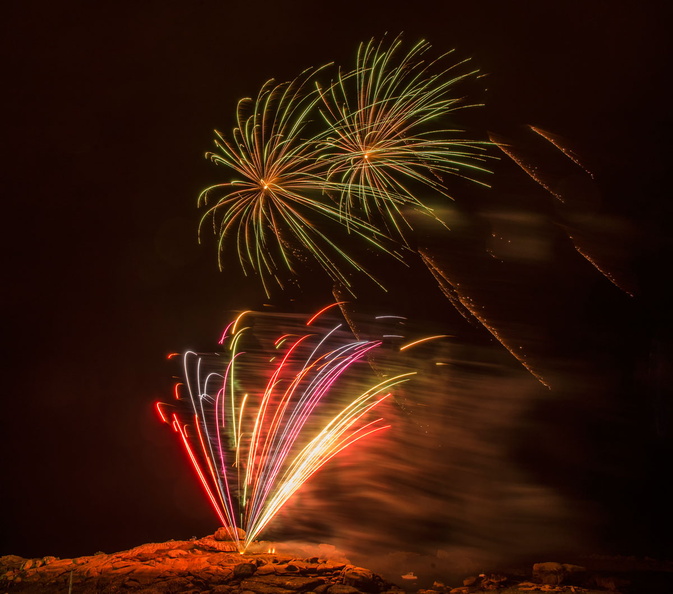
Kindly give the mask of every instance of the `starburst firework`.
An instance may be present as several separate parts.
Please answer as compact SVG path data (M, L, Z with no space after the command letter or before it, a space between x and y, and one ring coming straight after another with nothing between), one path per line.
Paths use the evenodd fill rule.
M446 116L467 106L454 92L459 82L476 76L476 71L463 72L466 61L441 69L442 56L429 62L423 59L431 46L422 40L404 55L399 48L403 41L399 37L388 47L373 41L360 45L355 70L344 73L340 71L334 83L321 91L321 111L329 129L322 143L323 153L319 157L329 165L327 178L339 191L340 207L347 225L354 214L371 221L382 221L387 230L404 237L404 230L411 227L403 211L410 207L437 218L423 196L430 190L430 195L450 197L443 180L443 174L458 176L480 183L479 176L490 172L484 167L486 143L462 138L462 130L444 128Z
M239 101L235 128L231 140L216 131L216 151L207 155L216 163L227 167L237 175L238 179L214 185L204 190L199 197L199 203L207 205L215 199L202 217L201 228L207 219L212 218L214 230L219 237L220 268L226 240L231 237L236 246L239 261L246 273L252 270L260 275L265 291L269 295L268 277L273 277L282 286L279 270L293 271L293 260L298 252L312 256L332 278L346 286L351 285L341 269L344 264L359 271L365 270L329 236L329 227L343 223L343 215L327 196L336 186L325 177L325 166L317 158L316 140L305 132L311 111L320 97L316 91L307 92L307 81L312 79L316 72L306 72L294 81L280 84L268 80L254 99L246 98ZM349 231L365 240L377 249L388 251L380 242L384 235L368 223L351 216L347 226Z

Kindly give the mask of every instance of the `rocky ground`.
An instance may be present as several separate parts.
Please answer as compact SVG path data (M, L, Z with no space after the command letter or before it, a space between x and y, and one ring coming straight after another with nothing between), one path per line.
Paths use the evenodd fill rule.
M631 594L661 594L673 592L673 564L646 560L642 561L606 558L591 559L592 568L552 562L535 564L526 572L517 571L466 576L460 583L447 584L436 582L429 588L416 587L413 572L401 576L398 584L391 583L368 569L353 565L332 546L324 545L306 547L257 543L244 554L237 553L234 542L223 540L219 531L215 535L199 539L142 545L127 551L111 554L102 553L71 559L51 557L28 559L12 555L0 557L0 592L100 594L122 592L242 594L401 594L406 591L421 594L468 594L495 590L502 594L516 594L526 592L570 592L589 594L604 592Z

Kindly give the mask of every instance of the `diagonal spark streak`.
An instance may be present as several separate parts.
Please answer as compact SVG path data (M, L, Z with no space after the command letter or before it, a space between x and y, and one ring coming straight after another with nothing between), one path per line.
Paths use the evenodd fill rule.
M418 250L423 261L438 282L441 289L447 297L451 294L450 300L454 299L475 319L518 361L536 380L549 389L551 389L551 387L542 376L533 369L526 361L524 355L521 354L505 340L494 326L488 322L478 310L468 296L462 295L456 285L449 280L445 272L439 269L430 256L423 250Z

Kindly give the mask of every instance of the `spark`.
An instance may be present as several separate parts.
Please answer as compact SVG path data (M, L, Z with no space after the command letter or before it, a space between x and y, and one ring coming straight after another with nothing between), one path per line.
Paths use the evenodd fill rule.
M310 326L313 322L325 312L330 309L334 307L340 306L348 302L345 301L338 301L334 303L326 306L320 310L306 322L306 326Z
M164 423L169 423L168 419L164 414L161 408L161 403L157 402L155 406L160 416L160 417Z
M581 256L590 263L593 267L616 287L631 297L634 297L634 293L629 290L618 281L612 274L597 263L595 259L591 257L587 251L579 246L576 240L572 235L568 234L568 236L572 242L575 249Z
M221 336L218 342L219 345L223 344L228 334L229 329L234 325L236 321L232 321L227 325L223 331Z
M240 321L246 314L251 313L251 310L247 310L238 315L237 318L226 328L232 327L232 334L236 335L238 332L237 328ZM225 333L226 335L226 331L225 329Z
M398 350L403 351L409 348L411 348L419 344L424 343L431 340L435 340L441 338L448 338L452 335L435 335L437 336L432 336L419 339L404 345Z
M562 203L566 203L562 195L554 190L543 178L538 171L538 167L528 163L519 157L511 150L510 146L501 140L493 134L488 135L492 143L495 145L522 169L528 175L554 197Z
M574 152L561 144L558 136L534 126L529 125L529 128L552 144L566 156L589 175L593 179L595 178L594 174L589 171L583 164Z

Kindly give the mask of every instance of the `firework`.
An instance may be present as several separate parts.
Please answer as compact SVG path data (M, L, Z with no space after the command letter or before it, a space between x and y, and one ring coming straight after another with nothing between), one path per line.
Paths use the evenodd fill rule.
M312 256L332 278L346 286L351 286L341 268L344 264L359 271L365 272L323 229L344 223L343 214L327 195L335 185L327 179L325 164L319 161L315 138L305 133L311 112L319 98L317 91L307 91L307 83L316 73L308 70L292 82L277 84L272 80L263 85L255 99L245 98L238 102L236 123L231 140L216 131L216 151L206 154L213 162L226 166L238 179L210 186L199 195L199 203L209 207L201 219L200 233L206 220L212 219L214 232L219 236L219 264L222 269L225 243L229 241L235 244L239 262L246 273L253 271L260 275L267 297L269 293L268 278L273 277L282 288L281 270L293 272L293 261L299 253ZM354 217L349 217L347 229L376 248L387 251L380 242L384 235L371 225Z
M313 316L300 332L286 333L275 340L268 365L249 367L243 349L253 333L250 325L245 325L247 311L229 325L222 337L223 352L217 356L186 352L183 356L185 382L176 387L177 403L157 405L163 420L171 425L182 443L218 517L243 552L298 489L330 459L356 442L389 427L379 418L371 419L369 413L389 397L393 387L408 380L413 372L392 376L367 387L351 373L359 366L367 365L365 358L382 345L381 341L345 339L339 323L331 327L317 322L321 315ZM340 401L332 397L345 389L350 396ZM238 527L245 531L245 540L238 541Z
M593 179L595 178L594 174L586 168L578 156L574 152L573 150L567 147L560 137L542 129L531 125L529 128L534 132L552 144L586 173Z
M472 318L477 321L539 382L544 386L551 390L549 383L527 362L525 354L520 351L522 347L517 348L509 343L496 328L479 310L470 297L459 290L457 284L452 282L445 271L439 268L434 260L427 251L420 249L419 253L425 265L435 278L440 289L453 305L459 313L469 321Z
M555 179L538 161L529 157L524 157L516 147L491 133L491 141L529 176L550 194L565 206L568 211L572 211L572 199L569 204L565 196L557 189L560 185L558 175ZM611 271L598 255L593 253L591 246L581 238L581 234L571 231L571 226L565 221L558 226L565 231L576 252L581 256L602 275L616 287L632 298L635 294L627 279L621 279L616 271ZM596 179L594 175L582 162L572 149L557 135L534 126L529 126L530 130L548 142L569 159L588 176L591 180Z
M554 188L554 185L547 180L545 175L540 172L539 164L533 163L517 154L513 146L506 142L498 136L494 134L490 134L490 141L496 146L513 161L530 177L561 203L565 203L565 200L561 193Z
M461 72L467 61L442 69L440 62L445 56L430 62L424 61L424 56L431 46L422 40L407 53L399 55L402 41L399 37L387 48L372 41L359 46L355 71L339 74L335 82L321 92L321 111L329 130L322 144L324 153L319 157L329 165L327 178L339 191L340 207L345 223L349 224L353 214L371 221L382 221L388 231L402 237L410 226L403 209L410 207L437 218L421 195L431 194L450 197L443 183L442 174L458 175L481 184L477 177L489 171L484 167L484 143L461 138L462 131L438 126L440 119L466 106L453 92L457 84L476 75L476 71Z

